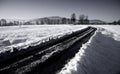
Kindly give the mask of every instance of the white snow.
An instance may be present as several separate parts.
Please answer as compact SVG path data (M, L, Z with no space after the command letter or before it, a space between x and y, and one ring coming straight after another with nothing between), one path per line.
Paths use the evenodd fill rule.
M79 51L74 58L71 59L59 73L60 74L116 74L120 73L120 35L119 30L120 32L120 26L96 26L94 27L98 27L98 30L97 31L91 39L87 43L83 44L82 48Z
M71 59L59 73L60 74L118 74L116 73L120 72L120 26L104 25L95 25L93 26L98 28L98 29L96 33L91 38L87 43L83 44L82 49L81 47L79 51L75 56L75 57ZM7 49L8 48L32 44L36 43L40 41L44 41L45 39L49 40L49 38L54 37L54 38L67 34L71 33L73 31L79 30L88 26L77 25L73 26L75 25L30 25L28 26L24 26L20 27L18 26L0 27L0 50L1 52Z
M72 33L74 31L79 30L86 27L87 26L74 26L70 25L72 26L68 25L25 25L23 26L16 26L0 27L0 52L2 52L6 51L10 49L12 49L12 47L23 47L21 46L36 44L36 43L41 41L43 42L49 40L49 38L53 38L54 36L54 38L59 37L66 34Z
M113 38L118 41L120 41L120 26L118 25L112 25L114 26L110 25L104 25L100 26L98 25L94 27L96 27L102 28L102 29L101 33L105 35L107 35Z

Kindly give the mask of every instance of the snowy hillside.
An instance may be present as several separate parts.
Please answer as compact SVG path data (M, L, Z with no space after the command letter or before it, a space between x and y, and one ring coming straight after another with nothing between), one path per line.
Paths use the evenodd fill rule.
M60 70L60 74L119 74L120 72L120 32L119 34L120 30L120 26L96 26L99 27L97 32L96 33L89 41L90 42L88 42L82 46L82 47L73 59L71 59L62 70L61 72Z

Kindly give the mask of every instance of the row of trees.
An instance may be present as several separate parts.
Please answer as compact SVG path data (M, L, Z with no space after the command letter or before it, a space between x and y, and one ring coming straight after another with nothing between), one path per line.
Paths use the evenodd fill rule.
M74 12L71 16L72 25L73 24L89 24L89 21L88 16L82 15L80 15L78 20L77 21L76 16Z
M78 20L77 21L76 16L74 12L71 16L72 25L73 24L103 24L103 23L90 23L90 19L89 21L88 16L82 15L80 15ZM116 21L115 21L108 23L103 22L105 23L104 24L115 25L120 25L120 20Z
M120 20L116 21L114 21L111 23L108 24L120 25Z
M56 16L58 17L52 16L54 17L49 17L41 18L36 20L32 20L27 22L16 21L8 22L4 19L1 19L0 22L0 26L5 26L18 25L31 25L35 24L39 25L48 24L75 24L73 25L78 24L98 24L98 23L92 23L90 21L88 18L88 16L82 15L81 14L77 20L77 18L75 13L73 13L70 18L62 17ZM112 24L116 25L119 24L120 26L120 20L117 21L116 21L109 23L105 23L106 24ZM100 23L99 24L102 24L104 23L101 23Z
M82 15L79 16L79 19L76 18L76 14L74 13L73 13L70 18L68 18L62 17L64 18L58 17L51 17L53 18L49 17L43 18L39 20L36 21L36 24L39 24L37 25L42 24L89 24L89 21L88 16ZM28 23L30 24L29 21ZM32 23L31 22L31 24L32 24Z
M13 21L7 22L7 20L5 19L1 19L0 22L0 26L8 26L17 25L21 25L25 23L18 21Z
M76 14L74 13L73 13L70 18L62 17L56 17L52 16L55 18L51 18L47 17L36 20L26 22L14 21L8 22L4 19L1 19L0 22L0 26L5 26L18 25L30 25L35 24L39 25L46 24L89 24L88 16L82 15L79 16L79 19L76 18Z
M48 24L89 24L88 16L82 15L79 16L79 19L76 18L76 14L74 13L73 13L70 18L62 17L57 16L49 17L41 18L33 21L29 21L23 24L28 25L29 24L30 25L35 24L39 25Z
M37 20L36 23L37 25L42 24L71 24L71 20L67 18L63 18L59 17L60 18L56 17L52 18L52 19L48 17L49 18L45 17L47 18L42 18L41 20Z

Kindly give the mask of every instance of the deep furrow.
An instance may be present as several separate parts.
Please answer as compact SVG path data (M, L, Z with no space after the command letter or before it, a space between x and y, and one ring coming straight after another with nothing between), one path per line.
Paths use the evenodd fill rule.
M52 45L48 48L47 48L43 50L42 48L42 52L41 50L40 52L41 48L38 48L34 50L35 52L33 53L29 56L27 57L26 55L26 58L21 59L17 61L17 60L13 63L9 65L8 66L1 69L0 68L0 73L10 73L14 74L19 73L31 73L29 72L33 73L36 72L40 73L38 69L40 69L40 71L43 71L42 74L44 71L44 68L47 66L44 64L48 64L48 61L53 60L53 62L55 58L57 58L61 57L61 54L65 55L63 53L67 52L69 48L78 42L82 42L81 41L84 40L83 42L86 42L84 39L91 36L92 32L93 34L96 29L96 28L89 27L85 29L84 28L83 32L80 31L73 34L72 34L73 36L70 35L71 37L68 36L66 40L66 38L60 41L57 41L59 42L55 44L53 43L55 45ZM43 69L39 68L43 66ZM40 50L38 51L36 52L36 50ZM63 60L66 61L66 59ZM52 74L54 72L53 70ZM26 54L28 54L27 52ZM59 70L58 68L57 70Z

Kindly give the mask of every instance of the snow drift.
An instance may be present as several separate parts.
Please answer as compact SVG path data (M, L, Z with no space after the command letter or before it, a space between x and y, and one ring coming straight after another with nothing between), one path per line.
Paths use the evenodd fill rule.
M108 31L108 28L107 30L103 28L98 28L98 30L95 34L89 41L90 42L88 42L82 46L82 47L73 59L71 59L59 73L60 74L119 74L120 72L120 35L117 33Z

